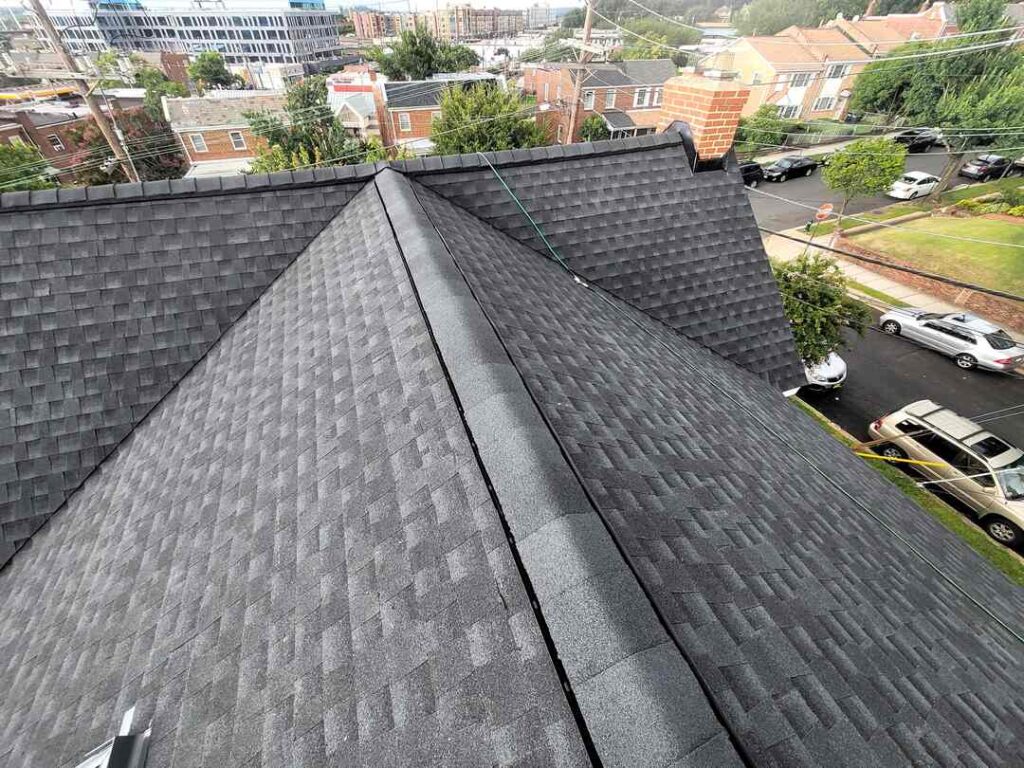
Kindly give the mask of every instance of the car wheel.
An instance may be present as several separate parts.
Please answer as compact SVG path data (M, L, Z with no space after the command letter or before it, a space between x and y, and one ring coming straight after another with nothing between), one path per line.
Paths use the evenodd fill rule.
M893 320L888 320L882 324L881 328L883 332L889 335L900 335L901 331L901 327L899 323Z
M965 370L970 370L976 367L978 361L972 356L965 353L961 353L956 356L955 360L958 367Z
M915 199L918 195L918 191L913 191L908 198L909 200Z
M996 515L992 515L985 518L982 522L983 527L991 538L1008 547L1015 547L1019 546L1024 538L1024 535L1019 527L1010 521Z
M897 445L887 444L879 451L880 455L889 459L907 459L907 454L901 449Z
M788 180L788 175L786 174L782 174L778 179L779 182L784 182Z
M759 185L759 180L754 179L756 180L753 180L748 184L749 188L756 189Z
M807 177L811 176L814 170L813 166L807 170L804 175Z

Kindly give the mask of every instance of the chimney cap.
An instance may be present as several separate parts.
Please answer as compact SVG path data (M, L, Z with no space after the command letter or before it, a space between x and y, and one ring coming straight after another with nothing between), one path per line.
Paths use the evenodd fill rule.
M711 69L703 71L703 77L714 80L722 80L724 81L737 79L736 78L738 74L737 71L717 69Z

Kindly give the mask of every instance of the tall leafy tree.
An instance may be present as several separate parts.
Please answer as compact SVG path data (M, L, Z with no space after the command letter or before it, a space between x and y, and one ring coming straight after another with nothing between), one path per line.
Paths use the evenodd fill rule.
M188 65L188 76L203 88L218 87L226 87L236 84L238 80L227 68L221 54L214 51L204 51L197 56L196 60Z
M395 80L422 80L440 72L455 72L465 70L480 63L478 56L468 47L437 40L424 26L402 32L399 40L388 47L372 46L365 51L367 58L377 63L384 75Z
M31 190L48 188L56 185L46 172L48 164L37 148L25 144L21 145L2 143L0 147L0 188L5 191Z
M844 347L842 332L844 327L851 327L862 335L872 318L866 306L848 297L845 278L833 259L822 255L806 253L791 261L773 265L774 273L782 298L784 312L790 323L797 351L806 364L813 365L823 362L828 355Z
M152 118L146 111L137 110L115 111L114 118L125 138L125 143L140 179L144 181L180 178L187 167L187 160L177 145L173 132L165 121ZM128 181L120 165L115 161L112 151L96 125L91 122L71 133L77 149L72 156L76 183L83 185L95 185Z
M567 29L577 29L583 27L585 19L585 13L584 9L578 8L573 8L562 16L561 23L562 28Z
M735 15L734 22L738 30L745 35L773 35L791 25L806 26L816 26L842 12L847 17L863 13L867 5L867 0L753 0Z
M151 66L145 66L135 73L135 86L145 88L146 93L143 102L143 106L148 115L155 120L163 120L162 97L184 97L189 95L188 89L181 83L171 80L159 70Z
M766 104L761 106L749 117L741 119L736 138L738 146L738 151L751 152L781 145L786 133L794 123L779 116L779 108L774 105Z
M903 172L906 153L906 147L886 138L870 138L858 140L833 153L829 163L822 172L823 181L829 189L840 192L843 196L836 232L838 232L846 209L850 201L861 196L876 195L887 191Z
M532 114L528 114L529 105L516 93L487 83L479 83L467 88L449 87L442 96L440 117L432 123L431 137L437 154L454 154L536 147L547 144L549 140L545 129L536 123Z
M610 132L603 118L597 115L591 115L582 121L580 128L580 136L583 141L598 141L610 138Z

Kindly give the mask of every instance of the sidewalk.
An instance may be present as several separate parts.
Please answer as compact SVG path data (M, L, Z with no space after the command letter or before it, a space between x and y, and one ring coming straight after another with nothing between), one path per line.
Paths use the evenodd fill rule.
M807 147L791 147L785 150L759 155L753 161L762 164L769 164L786 156L812 154L816 155L841 149L860 139L867 138L896 136L899 130L887 133L854 137L833 143L815 145Z

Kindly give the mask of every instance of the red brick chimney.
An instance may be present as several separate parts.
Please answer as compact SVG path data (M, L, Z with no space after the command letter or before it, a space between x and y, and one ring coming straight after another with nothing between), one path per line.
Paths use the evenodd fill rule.
M727 73L710 71L703 74L687 73L671 78L665 83L660 117L657 126L659 132L663 131L674 121L683 121L689 125L697 151L702 160L710 160L723 156L731 147L743 108L750 94L750 88L736 81L734 73Z

